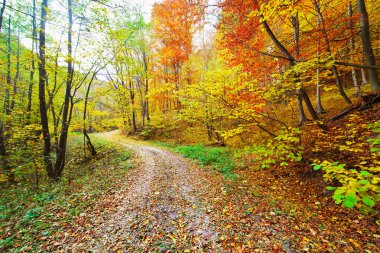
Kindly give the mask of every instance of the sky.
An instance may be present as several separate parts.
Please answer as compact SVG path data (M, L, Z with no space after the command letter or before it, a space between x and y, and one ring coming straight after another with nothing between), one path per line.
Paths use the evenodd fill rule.
M161 2L158 0L131 0L127 2L131 2L140 5L144 14L145 19L146 21L150 21L151 12L153 4L157 2ZM115 1L118 2L120 1Z

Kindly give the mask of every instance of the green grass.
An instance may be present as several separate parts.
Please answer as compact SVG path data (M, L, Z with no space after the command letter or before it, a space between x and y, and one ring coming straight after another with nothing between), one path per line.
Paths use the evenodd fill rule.
M83 153L83 139L81 135L72 134L68 144L69 149L67 158L68 164L65 169L62 179L59 183L48 182L42 174L46 172L40 171L42 181L37 189L36 185L28 182L21 182L16 186L12 188L0 189L0 252L37 252L40 244L44 243L43 237L47 237L64 228L53 224L69 223L94 205L102 195L110 189L119 189L119 181L122 181L126 171L131 168L130 154L125 149L103 140L91 137L98 153L96 156L90 156L88 152L86 158Z
M238 176L232 172L236 166L236 165L231 156L231 155L226 148L207 147L201 144L196 144L198 145L178 146L175 148L175 152L182 154L185 157L190 159L195 160L202 166L210 166L214 169L223 174L227 178L235 180Z

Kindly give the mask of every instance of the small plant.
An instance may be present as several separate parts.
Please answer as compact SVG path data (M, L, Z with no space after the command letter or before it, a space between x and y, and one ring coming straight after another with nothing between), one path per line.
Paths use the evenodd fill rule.
M379 177L374 174L380 172L380 168L370 167L361 170L351 169L347 169L344 163L323 161L321 164L314 164L313 170L319 170L321 169L325 171L324 178L325 181L330 182L337 180L342 186L338 187L328 186L327 190L334 190L333 198L336 204L342 204L348 208L359 207L362 211L371 210L375 205L375 203L380 201L380 189L379 185L380 181Z
M371 143L372 147L371 147L370 151L376 155L380 155L380 121L372 125L369 125L369 128L372 128L374 133L375 135L376 133L376 137L368 139L368 142Z
M235 167L235 162L232 160L231 155L225 148L212 148L206 147L200 143L196 145L183 146L179 146L174 150L178 153L181 153L184 157L192 159L197 161L202 166L211 165L213 169L214 169L221 173L226 177L232 179L236 179L237 175L232 173L232 172Z
M261 168L269 168L273 165L277 163L281 166L286 166L293 162L299 162L302 160L303 148L301 144L300 137L300 133L301 133L299 128L294 128L286 130L282 130L278 136L268 142L266 146L253 146L253 152L258 155L260 160Z
M37 207L32 209L31 209L27 211L22 220L24 221L28 221L36 218L40 216L42 211L43 211L41 207Z

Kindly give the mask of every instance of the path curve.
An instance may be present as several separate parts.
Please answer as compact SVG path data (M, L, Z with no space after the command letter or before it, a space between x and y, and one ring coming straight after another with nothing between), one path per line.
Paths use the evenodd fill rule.
M213 189L206 189L211 186L206 177L199 175L199 169L194 171L194 165L185 159L169 151L157 147L149 146L141 142L129 141L115 131L98 135L102 138L117 142L132 151L138 162L137 167L131 170L126 179L126 188L119 193L121 202L117 211L105 219L98 227L89 246L93 252L113 252L119 250L123 252L171 252L175 251L202 252L221 252L221 247L218 241L219 236L214 228L211 213L212 207L204 197L205 191L209 194L213 194Z

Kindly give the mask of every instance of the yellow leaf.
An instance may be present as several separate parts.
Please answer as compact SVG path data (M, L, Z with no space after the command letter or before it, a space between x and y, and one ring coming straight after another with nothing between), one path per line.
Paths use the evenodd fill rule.
M350 238L349 237L349 241L357 248L361 249L361 247L354 239Z

